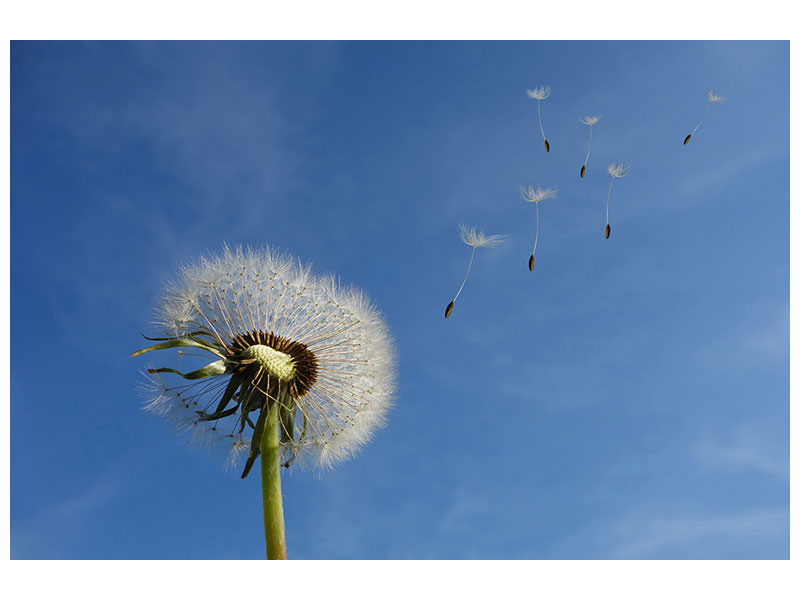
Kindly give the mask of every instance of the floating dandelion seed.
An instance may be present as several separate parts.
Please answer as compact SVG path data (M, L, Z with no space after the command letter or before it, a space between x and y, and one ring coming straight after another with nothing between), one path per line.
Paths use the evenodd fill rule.
M331 276L314 276L295 259L269 250L231 250L225 246L221 255L204 258L183 269L181 277L167 289L157 314L161 337L149 338L159 343L133 353L134 357L153 350L188 347L211 354L215 360L204 367L186 374L170 368L149 369L151 399L145 408L169 418L198 438L230 444L230 460L248 454L241 477L245 478L260 454L268 558L286 558L279 466L288 467L293 461L323 468L352 456L383 423L393 395L394 366L393 351L383 319L359 290L343 287ZM186 385L168 385L167 372L191 381ZM249 440L242 437L246 429L253 432Z
M583 164L580 171L580 177L583 178L585 174L592 143L592 135L593 125L600 120L600 116L586 116L582 118L582 122L590 127L590 134L588 147L586 156Z
M520 192L523 199L536 205L536 231L533 250L528 262L529 270L533 271L535 260L535 253L538 241L539 231L539 202L546 199L555 198L558 190L550 188L544 189L536 187L536 188L530 186L527 188L520 187Z
M459 227L461 240L467 245L472 247L472 252L465 277L457 293L454 298L447 306L445 312L445 318L449 317L454 307L454 304L461 292L466 282L473 262L475 251L478 247L494 247L500 244L505 239L506 235L495 235L487 236L482 231L478 232L475 228L468 228L464 225L460 223Z
M611 230L609 220L609 208L611 189L616 178L621 178L626 176L630 171L631 167L622 163L612 163L607 169L612 178L608 193L606 211L607 222L605 228L605 239L609 239Z
M551 88L542 86L535 88L532 90L526 90L526 93L529 98L537 100L538 115L541 134L543 138L546 152L549 152L550 148L549 142L547 140L543 130L541 114L541 101L546 99L550 96Z
M703 122L707 115L709 111L710 107L712 103L723 103L727 100L722 97L715 94L712 89L706 90L708 101L705 111L702 117L698 123L690 133L685 137L683 144L686 145Z

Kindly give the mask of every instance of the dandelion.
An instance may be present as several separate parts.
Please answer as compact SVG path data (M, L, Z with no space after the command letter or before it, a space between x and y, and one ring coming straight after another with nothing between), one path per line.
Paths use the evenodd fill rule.
M610 237L611 228L609 222L609 208L611 189L616 178L621 178L626 176L630 171L631 167L622 163L613 163L607 168L608 173L613 177L609 188L607 200L606 213L607 221L605 229L605 240Z
M722 97L715 94L712 89L706 90L708 101L705 111L702 117L692 131L688 134L684 140L683 144L686 145L703 122L707 115L709 111L710 107L712 103L723 103L727 100Z
M557 197L557 190L550 188L545 189L539 188L530 187L524 188L520 187L520 192L523 199L536 205L536 233L533 246L533 250L528 262L529 270L533 271L535 260L535 251L537 246L539 233L539 202L546 199Z
M506 235L493 235L487 236L482 231L478 232L475 228L468 228L462 224L459 227L461 240L467 245L472 247L472 252L465 277L457 293L454 298L447 306L445 312L445 318L449 317L454 307L454 304L461 292L466 282L473 262L475 251L478 247L494 247L500 244L505 239Z
M540 129L544 142L546 152L549 152L550 146L543 131L541 113L541 101L546 99L550 96L551 88L542 86L535 88L532 90L526 90L526 93L529 98L537 100L538 113Z
M392 401L394 372L392 347L384 321L360 290L343 287L331 276L314 276L294 258L267 249L232 250L225 246L220 256L203 257L183 270L179 278L167 288L157 312L157 324L161 332L154 345L132 353L134 357L155 350L174 348L188 349L212 356L213 362L188 373L169 368L149 369L151 398L145 408L168 418L198 439L229 446L231 461L247 454L241 477L245 478L260 454L267 558L287 558L279 466L289 467L294 462L324 468L352 456L381 426ZM190 383L174 385L165 376L182 377Z
M592 143L592 134L593 126L601 118L598 116L586 116L582 118L582 122L590 127L590 134L588 147L586 156L583 164L580 171L580 177L583 178L584 177Z

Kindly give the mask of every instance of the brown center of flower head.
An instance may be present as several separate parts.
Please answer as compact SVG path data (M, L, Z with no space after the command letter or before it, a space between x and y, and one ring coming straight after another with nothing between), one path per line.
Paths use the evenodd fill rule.
M227 359L233 365L233 372L238 375L251 378L258 387L273 394L278 385L294 399L304 396L317 381L318 363L317 359L304 343L287 339L269 332L255 331L237 335L226 347ZM263 381L267 386L258 385Z

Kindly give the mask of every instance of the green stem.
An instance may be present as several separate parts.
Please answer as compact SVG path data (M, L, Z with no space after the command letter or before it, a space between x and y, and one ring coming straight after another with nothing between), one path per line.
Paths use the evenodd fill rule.
M278 418L280 408L276 402L269 402L268 412L261 441L261 463L263 508L267 559L287 559L281 485L279 431Z

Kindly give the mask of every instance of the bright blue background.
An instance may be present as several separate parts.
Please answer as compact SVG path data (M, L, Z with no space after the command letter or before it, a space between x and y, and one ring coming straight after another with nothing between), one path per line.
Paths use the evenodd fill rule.
M789 44L780 43L23 43L11 44L12 203L11 554L14 558L263 558L259 477L240 480L204 451L189 448L158 419L141 411L136 388L147 359L128 358L143 342L161 284L197 254L229 244L271 244L365 289L387 318L398 346L398 397L388 425L358 457L326 475L297 471L284 478L288 544L292 558L788 558L789 550L789 316ZM462 279L470 251L457 238L461 221L510 238L500 248L478 250L470 278L449 321L442 313ZM534 274L527 270L536 212L518 196L518 184L560 188L559 198L541 203L542 225ZM614 184L611 205L612 238L602 239L609 162L631 162L632 174ZM552 152L545 155L528 87L553 86L541 112ZM586 179L578 179L589 133L579 117L600 113ZM687 147L681 142L703 113L708 85L730 101L715 105Z

